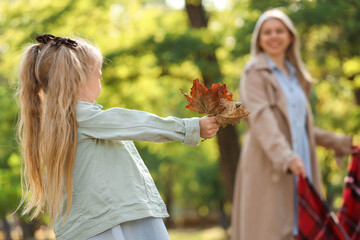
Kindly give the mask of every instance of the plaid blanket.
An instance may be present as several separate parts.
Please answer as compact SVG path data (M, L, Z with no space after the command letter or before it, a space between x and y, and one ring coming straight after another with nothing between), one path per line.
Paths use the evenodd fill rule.
M299 234L297 238L299 240L353 240L360 239L360 148L356 146L357 150L357 154L353 154L353 158L348 168L348 174L345 180L346 184L343 194L344 203L337 217L331 212L327 206L322 200L309 181L305 178L299 177L297 189L298 191L298 206L299 228Z
M344 202L342 207L338 215L339 220L341 224L352 240L360 239L360 148L356 147L359 153L354 154L351 162L348 167L348 174L345 180L346 184L345 188L343 191L343 196Z
M318 194L308 180L302 177L299 177L298 186L297 185L298 193L298 207L299 229L299 234L297 238L299 240L348 240L349 238L342 227L334 214L328 209L327 205L323 202Z

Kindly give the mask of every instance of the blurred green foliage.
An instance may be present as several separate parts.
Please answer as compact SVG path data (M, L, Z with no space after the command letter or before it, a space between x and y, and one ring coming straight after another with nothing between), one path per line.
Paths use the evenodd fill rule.
M203 2L209 16L209 28L198 30L190 29L185 10L174 10L163 1L117 0L66 0L62 1L40 0L2 0L0 4L0 184L0 218L14 211L21 195L19 155L16 139L17 106L14 98L17 66L21 58L21 53L27 45L34 42L37 34L50 33L58 36L83 37L97 44L105 58L103 69L103 91L98 100L106 109L115 106L149 111L161 116L193 117L198 115L184 108L187 102L178 89L182 88L189 93L193 78L201 78L201 69L210 73L219 67L223 76L222 80L237 98L238 84L243 67L249 57L251 35L255 22L262 11L273 6L280 7L293 19L302 41L302 54L315 83L311 101L317 126L343 134L353 134L358 144L360 107L356 98L360 87L360 44L359 40L360 26L357 22L360 14L360 2L350 0L336 1L314 0L310 1L282 0L263 1L259 0L228 0L228 7L221 11L216 9L210 0ZM218 147L215 139L202 142L199 147L184 146L180 143L136 143L165 201L171 204L169 211L175 216L180 216L188 209L198 209L198 216L205 216L219 209L219 202L226 201L218 166ZM322 170L327 201L335 208L342 206L341 194L347 161L340 169L335 165L332 153L319 148L318 155ZM219 66L208 66L197 57L215 50ZM242 122L237 128L240 134L244 132L245 127Z

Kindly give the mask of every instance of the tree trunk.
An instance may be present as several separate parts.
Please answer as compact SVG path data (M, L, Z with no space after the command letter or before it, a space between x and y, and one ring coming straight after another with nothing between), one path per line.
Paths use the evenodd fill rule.
M229 222L228 217L225 212L224 206L224 202L222 201L219 202L220 218L220 223L223 228L224 229L228 229L230 226ZM229 238L231 237L229 236L227 231L225 231L228 239Z
M360 105L360 89L358 88L357 87L354 91L356 102L357 105Z
M354 90L354 94L357 106L358 105L360 105L360 88L355 88ZM360 73L356 73L358 74L354 74L348 78L350 81L354 81L355 77L360 74Z
M219 164L221 173L227 194L227 200L232 201L237 162L238 162L240 151L240 146L237 133L235 127L231 125L220 129L217 135L220 154L220 159ZM218 62L216 56L215 51L207 53L205 56L203 52L201 55L197 56L207 62L207 66L212 66L212 70L211 73L207 72L204 68L199 67L204 81L205 86L210 87L212 83L220 82L222 78ZM201 0L195 1L194 0L190 1L186 0L186 9L192 28L206 28L208 21L203 7L201 3Z
M19 221L21 227L23 232L23 238L24 240L29 239L34 239L35 237L35 231L39 229L41 225L41 221L37 219L35 219L28 223L24 219L20 218Z
M191 1L186 0L186 8L187 14L191 24L191 27L196 28L206 28L207 26L208 20L204 10L202 6L202 2L201 0Z
M224 128L220 128L217 134L218 143L220 151L220 170L222 174L222 178L226 185L225 184L227 194L227 198L232 201L234 185L237 166L240 153L240 146L236 129L233 125L229 125Z
M9 223L5 217L2 218L2 219L4 227L5 235L5 239L8 240L12 240L11 235L11 228Z

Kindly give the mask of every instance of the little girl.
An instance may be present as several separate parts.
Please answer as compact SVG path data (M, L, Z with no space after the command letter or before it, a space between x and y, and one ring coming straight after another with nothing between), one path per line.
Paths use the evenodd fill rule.
M101 91L100 77L101 79L102 56L98 49L83 40L75 40L47 35L41 35L36 38L39 44L31 45L25 53L19 69L19 91L21 110L19 133L21 142L25 191L22 201L25 205L24 214L30 214L33 219L45 208L54 224L55 235L58 240L74 239L109 240L115 239L128 240L157 240L170 239L162 220L168 213L149 172L132 141L141 141L162 142L179 141L188 145L197 145L200 137L207 139L215 136L219 126L213 117L182 119L172 117L162 118L148 112L118 108L112 108L104 111L100 105L94 104Z

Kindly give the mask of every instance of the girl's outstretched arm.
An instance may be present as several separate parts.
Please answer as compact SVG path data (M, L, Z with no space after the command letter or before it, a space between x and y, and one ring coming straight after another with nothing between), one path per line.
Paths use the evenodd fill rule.
M79 102L77 112L78 129L79 137L109 140L124 140L139 141L164 142L179 141L187 145L198 145L200 136L204 138L211 138L215 135L219 127L214 117L192 118L186 118L182 119L174 117L163 118L147 112L120 108L113 108L103 111L99 105L83 102Z

